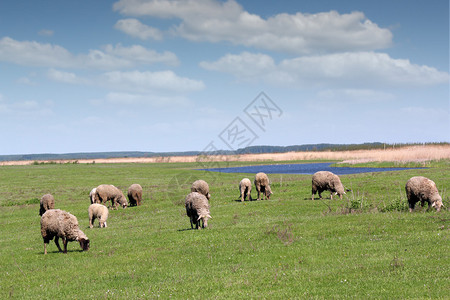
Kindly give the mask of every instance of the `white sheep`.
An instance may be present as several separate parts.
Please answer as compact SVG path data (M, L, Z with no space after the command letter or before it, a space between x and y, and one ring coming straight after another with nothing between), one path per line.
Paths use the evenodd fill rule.
M341 182L339 176L331 172L327 171L319 171L314 173L312 177L312 200L314 200L314 196L318 191L319 198L322 199L321 193L326 190L331 192L331 200L334 193L339 196L341 200L343 195L347 193L344 191L352 191L348 189L346 190Z
M96 188L93 188L90 192L89 196L90 198L91 204L99 202L98 201L98 199L96 199Z
M425 202L429 203L428 204L428 208L433 207L439 212L443 205L442 200L436 185L434 181L422 176L415 176L408 180L405 186L409 207L409 211L412 212L415 207L416 202L420 201L423 208Z
M270 199L270 195L274 193L271 191L270 184L268 176L264 173L260 172L255 175L255 179L254 182L257 192L257 200L261 200L261 193L264 194L264 195L266 199Z
M99 226L100 228L104 227L106 228L107 227L107 223L106 222L108 218L109 212L108 208L102 204L94 203L89 206L88 210L89 216L89 222L90 228L93 228L93 224L95 219L99 219Z
M97 201L98 198L99 203L105 204L107 201L111 201L111 207L117 209L118 205L123 206L121 207L125 208L129 205L122 191L113 185L102 184L97 187L95 193L95 197Z
M252 186L251 182L249 178L244 178L240 181L239 186L239 188L241 200L242 203L247 197L247 195L250 201L252 200L251 196L251 192Z
M142 198L143 190L140 184L133 184L128 188L128 192L127 194L129 201L130 206L137 206L141 205L142 201Z
M207 182L203 180L198 180L194 181L191 187L191 192L197 192L203 194L209 201L211 196L209 192L209 186Z
M196 192L192 192L186 196L185 201L186 212L188 217L190 218L191 227L193 230L193 226L195 223L195 229L199 229L200 222L202 223L201 227L205 229L208 225L207 221L210 218L212 218L210 214L210 208L208 200L203 194Z
M53 196L50 194L46 194L42 196L40 200L40 206L39 215L42 216L46 211L50 209L54 209L55 204L55 200Z
M41 227L41 233L44 243L44 254L47 254L47 244L55 237L55 243L58 248L59 252L67 253L67 245L68 241L78 241L83 251L89 250L90 242L88 238L79 228L77 218L73 215L65 211L58 209L50 209L43 214L40 221ZM62 238L64 247L64 252L59 245L59 238Z

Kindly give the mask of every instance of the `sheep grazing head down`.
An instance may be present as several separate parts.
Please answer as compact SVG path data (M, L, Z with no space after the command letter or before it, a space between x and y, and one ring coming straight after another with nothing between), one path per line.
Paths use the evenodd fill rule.
M202 228L206 228L208 225L208 219L212 218L209 213L201 213L198 218L197 221L197 222L202 223Z
M436 197L433 201L432 199L432 203L431 206L437 210L438 213L440 211L442 206L443 206L442 197L441 199L440 195L436 195L439 197Z
M80 248L81 247L83 251L88 251L90 248L90 240L88 239L83 238L79 238L77 239L80 244Z
M271 190L270 186L266 186L264 190L264 193L268 200L269 198L270 200L270 195L274 194L273 193Z

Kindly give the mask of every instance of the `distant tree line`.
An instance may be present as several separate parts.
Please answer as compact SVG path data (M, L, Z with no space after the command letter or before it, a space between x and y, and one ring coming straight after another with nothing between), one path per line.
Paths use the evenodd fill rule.
M98 152L76 153L54 154L49 153L43 154L4 155L0 155L0 161L15 161L28 160L32 161L51 160L67 160L90 159L115 158L138 157L159 157L182 156L213 155L231 155L250 154L273 153L316 151L345 151L360 150L385 149L410 146L427 145L449 145L449 142L423 143L389 143L373 142L375 143L351 144L331 144L327 143L284 146L270 146L266 145L252 146L238 149L234 151L230 150L222 150L214 152L191 151L179 152L146 152L134 151L112 152Z

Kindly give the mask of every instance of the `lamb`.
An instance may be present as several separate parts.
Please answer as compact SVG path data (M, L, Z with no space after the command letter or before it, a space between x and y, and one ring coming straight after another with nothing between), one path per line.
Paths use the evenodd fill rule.
M212 218L210 214L210 208L208 200L203 194L196 192L192 192L186 196L185 201L186 212L188 217L190 218L191 229L194 229L193 225L195 224L195 229L199 229L200 222L202 223L201 227L205 229L208 225L207 222L209 218Z
M191 187L191 192L197 192L203 194L209 201L211 196L209 193L209 186L207 182L203 180L197 180L195 181L194 181Z
M58 248L59 252L67 253L67 245L68 241L78 241L83 251L89 250L90 242L88 238L79 228L77 218L73 215L65 211L58 209L50 209L43 214L40 221L41 227L41 233L44 243L44 254L47 254L47 245L55 236L55 243ZM59 245L59 238L62 238L64 247L64 252Z
M142 200L142 196L143 190L140 184L133 184L129 187L128 192L128 194L127 195L129 200L130 206L137 206L141 205Z
M117 209L118 205L120 205L124 208L128 207L128 203L122 191L113 185L101 184L103 185L99 185L96 189L95 196L97 200L98 198L99 203L105 204L106 202L110 200L111 202L111 207Z
M39 215L42 216L46 211L50 209L54 209L55 201L54 197L50 194L46 194L42 196L40 200L40 206Z
M428 210L430 206L436 208L438 213L443 205L441 196L440 196L435 182L425 177L421 176L416 176L409 179L406 184L405 187L407 197L409 206L409 211L412 212L415 207L416 202L420 201L423 208L425 201L428 202Z
M244 178L240 181L239 186L240 193L241 201L242 202L248 197L250 201L252 200L251 196L251 192L252 186L251 182L249 178Z
M95 196L96 194L96 188L93 188L90 192L89 196L90 198L91 204L96 203L98 202L98 198L97 200Z
M100 228L104 227L106 228L107 227L107 223L106 223L109 213L109 211L107 207L101 204L95 203L90 205L88 209L89 217L89 222L90 228L93 228L93 223L96 218L99 220L99 226Z
M341 200L344 194L346 194L346 191L352 191L348 189L345 189L338 175L328 171L319 171L314 173L312 177L312 200L314 200L314 196L318 191L319 198L322 199L321 193L326 190L331 192L331 201L334 193L339 196Z
M266 199L270 199L270 195L273 194L270 187L270 183L268 177L265 173L261 172L260 172L256 174L254 182L257 191L258 197L257 195L257 200L261 200L261 193L265 194Z

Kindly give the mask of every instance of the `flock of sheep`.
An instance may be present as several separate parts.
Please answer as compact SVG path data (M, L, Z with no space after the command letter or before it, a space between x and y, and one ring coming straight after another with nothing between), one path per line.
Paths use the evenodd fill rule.
M41 197L39 214L41 215L41 232L44 242L44 254L47 254L47 244L54 238L59 251L67 254L67 241L78 241L83 251L89 250L89 239L79 228L77 219L74 215L59 209L54 209L55 205L54 197L49 193ZM112 209L117 209L119 205L125 208L129 205L121 190L112 185L103 184L91 190L90 195L91 204L88 209L90 228L93 228L93 223L96 218L99 222L99 227L107 227L106 223L109 211L105 204L110 200ZM206 228L211 217L209 201L211 196L207 182L203 180L196 180L191 187L191 191L185 198L186 213L190 220L191 228ZM420 201L423 208L425 203L439 211L443 205L442 200L435 183L426 177L414 176L407 181L405 188L410 212L414 209L416 203ZM325 171L319 171L312 175L312 201L316 193L322 198L321 193L328 190L333 198L333 193L341 198L350 189L345 189L339 177L331 172ZM257 200L261 200L263 194L267 200L272 193L268 176L261 172L255 175L254 184L257 191ZM130 206L141 205L142 201L142 187L138 184L132 184L128 190L128 198ZM252 185L250 179L244 177L239 184L240 198L242 202L246 199L253 200L251 196ZM59 238L63 239L64 251L59 244Z
M44 254L47 254L47 244L55 237L55 243L59 251L67 254L67 245L68 241L78 241L81 247L84 251L88 251L90 243L88 238L79 228L78 221L75 216L65 211L59 209L55 209L55 198L50 194L46 194L41 197L39 213L41 216L41 232L44 242ZM96 218L99 222L99 227L107 227L107 220L109 213L109 209L104 205L107 201L111 201L111 208L116 209L119 205L125 208L129 205L123 193L120 189L112 185L101 184L97 187L92 189L90 193L90 198L91 204L88 209L90 228L93 228L93 224ZM142 187L138 184L132 184L128 190L128 198L130 206L141 205L142 201ZM59 237L63 242L64 250L62 250L59 244Z

